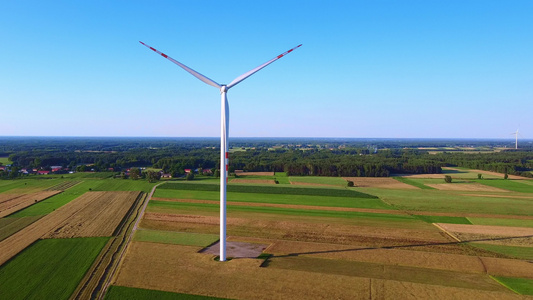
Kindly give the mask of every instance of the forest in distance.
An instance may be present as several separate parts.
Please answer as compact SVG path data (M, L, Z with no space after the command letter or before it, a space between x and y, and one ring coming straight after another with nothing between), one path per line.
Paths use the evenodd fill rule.
M428 139L371 139L311 138L231 138L230 143L230 170L285 172L289 175L300 176L327 176L384 177L401 174L440 173L442 167L449 166L462 167L532 177L533 163L533 141L521 141L520 149L514 150L514 141L506 140ZM132 167L148 167L160 169L175 176L183 175L185 169L218 169L220 156L219 140L215 138L129 138L65 137L0 137L0 157L7 157L11 168L0 172L0 178L14 177L13 170L17 172L22 169L50 170L54 166L61 166L62 170L103 172L108 171L119 172Z

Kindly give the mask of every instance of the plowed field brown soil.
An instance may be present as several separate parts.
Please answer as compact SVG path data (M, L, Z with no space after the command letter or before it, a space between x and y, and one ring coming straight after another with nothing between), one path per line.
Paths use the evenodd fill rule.
M495 192L508 192L510 191L494 187L484 185L476 183L446 183L442 184L426 184L426 185L434 188L439 190L458 191L474 191Z
M375 188L396 189L418 189L420 188L404 183L400 182L392 178L388 177L344 177L342 178L348 181L353 181L356 187L370 187Z
M222 263L213 261L212 256L196 253L199 249L194 247L138 242L134 242L130 249L115 282L118 285L210 296L214 296L235 299L460 299L521 299L521 297L494 283L491 288L499 291L485 291L476 286L469 288L448 287L408 282L393 281L381 279L328 274L324 273L264 267L259 267L262 261L257 259L235 259ZM486 284L490 284L490 279L486 278Z
M234 183L243 183L260 184L276 184L274 180L258 179L244 179L236 178L232 180L229 182Z
M44 237L47 238L61 238L84 237L111 236L141 192L133 191L130 192L95 192L85 193L82 197L87 197L93 199L91 205L85 207L63 222Z
M7 195L0 194L0 218L11 214L29 206L52 196L61 192L62 191L42 191L38 192L29 194L5 194Z

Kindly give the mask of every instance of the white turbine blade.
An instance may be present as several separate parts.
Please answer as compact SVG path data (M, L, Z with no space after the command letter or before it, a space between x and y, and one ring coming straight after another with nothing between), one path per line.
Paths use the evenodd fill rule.
M301 44L279 55L265 63L253 69L248 72L241 75L235 79L229 84L227 86L228 89L236 85L247 78L273 62L277 60L296 49L303 45Z
M222 86L209 78L199 73L194 70L175 60L167 55L144 43L140 41L139 41L141 44L145 46L164 57L165 58L176 64L197 78L207 84L220 89Z

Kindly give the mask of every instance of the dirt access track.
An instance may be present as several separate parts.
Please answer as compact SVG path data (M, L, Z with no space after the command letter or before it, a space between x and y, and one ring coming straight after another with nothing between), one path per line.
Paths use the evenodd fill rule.
M118 197L125 194L132 198L131 203L135 201L136 195L140 192L88 192L54 211L0 242L0 265L14 256L37 240L50 233L55 231L64 225L70 224L69 219L83 211L88 212L93 211L95 205L100 197L110 200L106 194L110 193ZM109 214L97 215L87 215L86 218L90 218L89 222L93 222L96 224L105 224L99 226L108 227L105 223L110 222L116 224L122 220L123 216Z

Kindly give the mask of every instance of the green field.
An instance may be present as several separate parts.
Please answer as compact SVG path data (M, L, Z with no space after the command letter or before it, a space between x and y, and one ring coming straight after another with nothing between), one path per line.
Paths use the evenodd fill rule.
M10 162L9 157L0 157L0 165L4 165L11 164L11 160Z
M487 250L493 252L503 254L512 257L520 259L533 260L533 247L506 246L500 245L487 244L479 243L469 243L469 245Z
M111 286L107 292L104 300L122 300L126 299L131 300L149 300L153 299L162 300L211 300L226 299L206 296L186 294L144 289L127 287L119 286Z
M399 209L413 211L427 211L438 212L461 213L470 213L474 212L479 213L510 215L533 215L533 205L530 199L467 196L463 192L431 190L390 190L374 188L365 188L364 191L378 196L385 202L390 204ZM502 193L497 194L502 196Z
M146 180L141 180L119 179L107 179L105 180L101 180L96 182L95 187L91 190L96 191L142 191L148 194L151 190L157 183L151 183Z
M227 188L227 192L248 193L282 194L289 195L301 195L320 196L341 197L374 198L378 197L350 189L328 188L309 188L280 186L268 186L246 185L229 185ZM191 190L202 191L214 191L212 192L220 191L220 186L215 184L203 184L171 183L167 183L161 186L157 189Z
M419 215L415 215L415 217L420 219L428 223L442 223L463 224L467 224L471 225L472 224L469 220L468 218L462 217L439 216L431 216Z
M361 198L339 197L296 195L273 194L263 193L243 193L227 192L227 201L264 203L302 205L341 207L362 208L393 209L378 198ZM218 201L220 198L220 192L185 190L179 190L161 189L157 188L154 197L177 199L188 199L209 200Z
M110 238L104 237L93 238L49 239L38 241L27 248L12 259L0 267L0 294L2 299L68 299L103 247Z
M204 247L210 245L218 240L220 236L212 234L190 233L168 231L164 231L144 229L139 229L141 230L136 231L134 238L135 241L153 242L157 243L174 244L194 246L199 246Z
M489 186L503 189L517 192L528 193L533 193L533 186L522 182L525 182L525 180L512 180L506 179L508 180L500 179L496 179L492 180L475 180L476 182Z
M347 186L347 181L345 180L341 177L332 177L310 176L291 176L290 175L289 180L293 182L298 182L316 184L321 184L338 186L343 187Z
M29 216L27 217L16 218L10 217L0 218L0 241L1 241L32 223L41 218L43 216Z
M516 292L523 295L533 295L533 279L519 278L505 277L497 276L493 276L494 279L503 285Z
M17 191L27 189L39 189L39 190L48 188L62 182L62 180L58 179L18 179L14 180L0 180L0 193L8 192L12 192L16 189Z

